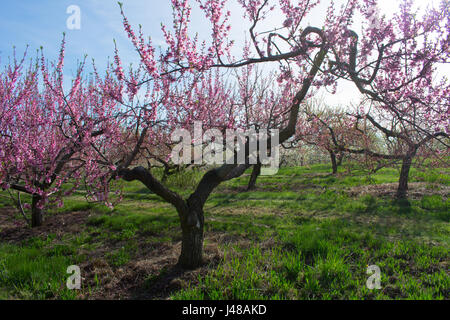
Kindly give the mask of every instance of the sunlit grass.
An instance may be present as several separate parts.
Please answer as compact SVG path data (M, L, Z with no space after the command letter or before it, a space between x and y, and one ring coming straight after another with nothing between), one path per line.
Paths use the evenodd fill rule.
M449 199L441 193L433 193L448 185L448 170L435 169L424 172L412 170L411 181L425 183L429 193L402 203L390 197L380 197L369 194L355 196L348 192L351 188L397 182L398 168L385 168L370 176L362 170L347 174L344 166L336 177L329 174L329 165L316 165L302 168L282 168L276 176L259 177L256 191L243 192L248 181L248 175L222 184L211 196L205 206L205 237L225 234L233 240L218 244L225 255L219 264L212 266L195 281L187 283L169 296L174 299L449 299L450 223ZM175 245L182 239L176 210L138 182L124 183L124 200L112 210L100 204L86 203L82 189L66 199L63 208L50 208L45 216L70 214L76 212L89 212L89 216L78 233L63 235L50 234L25 239L20 243L0 244L0 299L75 299L88 295L94 289L85 285L80 292L65 289L66 269L69 265L86 262L93 251L111 247L102 257L113 271L126 266L140 256L153 257L155 245ZM201 171L192 170L168 178L166 184L184 196L188 196L203 175ZM367 265L378 265L381 270L382 290L370 290L366 288ZM168 271L163 267L159 274L151 274L143 278L142 288L149 288ZM7 197L0 197L0 208L12 206ZM103 285L102 274L97 274L95 280L97 289ZM11 219L23 219L17 214L12 214Z

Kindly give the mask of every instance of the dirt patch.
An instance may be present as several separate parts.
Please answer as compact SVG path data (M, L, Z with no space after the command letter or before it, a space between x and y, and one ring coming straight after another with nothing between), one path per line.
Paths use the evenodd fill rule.
M171 294L182 289L198 285L198 279L206 275L217 268L224 258L224 252L221 246L226 245L236 245L240 248L247 248L254 247L254 242L249 240L223 233L208 233L205 238L204 253L204 263L201 267L194 270L187 270L180 267L177 263L181 248L181 243L159 245L151 255L142 256L117 269L111 268L105 260L87 262L82 268L87 273L86 281L92 288L95 284L95 273L99 279L101 274L102 287L86 298L91 299L138 299L142 300L157 299L169 299ZM270 239L260 243L261 250L268 250L273 247L274 241ZM232 249L235 256L241 253Z
M14 216L16 212L14 208L0 208L0 238L2 242L7 242L13 244L19 244L24 240L29 238L46 236L49 234L55 234L57 238L61 238L63 235L70 234L79 234L82 230L87 220L92 214L88 211L80 211L68 213L63 213L56 215L44 216L44 222L42 226L37 228L32 228L28 227L26 222L22 219L15 219Z
M388 197L395 198L396 193L397 191L398 183L385 183L387 184L370 185L366 185L349 188L344 189L346 193L353 197L358 197L366 195L372 195L376 197ZM416 182L412 183L409 183L409 187L408 198L412 200L420 200L425 195L440 195L445 199L449 197L450 191L450 187L448 186L437 184L432 184L421 182Z
M280 192L289 191L296 192L309 190L313 189L318 190L323 190L326 188L319 185L312 184L296 183L291 183L290 181L286 181L286 185L290 185L288 190L284 189L282 185L274 183L268 182L258 182L254 188L250 190L247 189L247 186L242 186L227 188L218 189L219 194L233 195L250 192Z
M177 264L178 258L181 248L181 243L177 243L172 245L165 244L157 245L150 255L141 256L118 268L111 267L105 259L99 258L87 261L80 266L85 275L84 279L84 285L91 288L95 288L91 294L86 294L80 298L113 300L122 299L137 299L141 300L156 299L168 299L172 293L179 290L198 283L199 276L205 275L217 266L223 258L223 252L219 249L218 244L211 238L206 238L207 243L204 247L204 262L203 266L194 270L187 270L182 268Z
M78 254L86 254L85 261L79 264L83 279L82 283L83 287L79 299L168 299L173 292L197 283L200 275L205 275L216 267L223 260L223 251L219 248L219 244L227 244L239 241L239 239L220 233L210 233L206 235L204 249L204 265L196 270L186 270L180 267L177 263L181 248L181 242L169 243L149 243L144 235L140 235L136 240L138 244L137 252L128 263L119 267L111 265L106 255L122 247L125 243L118 241L102 241L100 246L90 249L79 249ZM95 214L88 211L72 212L46 216L42 227L30 229L24 221L14 219L15 213L14 208L0 208L0 241L20 245L26 240L33 237L45 237L49 234L56 234L56 241L60 241L64 235L78 235L86 230L86 224L90 216Z

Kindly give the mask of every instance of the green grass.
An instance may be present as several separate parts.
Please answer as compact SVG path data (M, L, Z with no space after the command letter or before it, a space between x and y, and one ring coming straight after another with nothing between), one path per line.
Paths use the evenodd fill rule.
M433 267L449 258L449 251L443 247L432 247L412 241L389 242L372 235L371 231L341 220L322 221L312 220L278 230L275 236L277 244L264 249L257 245L251 248L228 248L224 261L219 267L201 279L196 287L183 290L173 295L174 299L388 299L392 298L415 299L439 299L448 298L449 277L443 269L435 271ZM382 270L381 284L384 290L369 291L365 286L367 265L377 264Z
M449 299L450 225L449 199L442 192L449 183L448 170L436 169L425 172L412 170L411 182L425 182L428 193L407 202L396 201L389 197L377 197L372 195L354 196L348 192L351 188L387 183L395 183L398 179L398 168L386 168L368 177L364 170L354 170L350 175L341 167L339 176L330 176L327 164L299 168L282 168L276 176L259 177L256 190L252 192L241 192L248 182L248 175L223 184L212 194L205 207L205 230L206 242L215 235L228 235L228 240L218 244L223 255L220 261L203 270L196 279L186 282L178 289L168 294L172 299ZM104 273L96 272L91 281L83 284L81 292L65 289L66 269L69 265L88 263L101 258L114 272L136 261L156 257L158 245L170 247L182 240L176 210L137 182L124 184L125 199L113 210L85 202L82 192L67 198L63 209L50 209L47 216L89 211L90 215L78 232L60 235L52 234L28 238L20 243L1 243L0 248L0 299L77 299L101 291L106 279ZM203 174L196 170L167 178L167 184L186 197ZM378 265L381 270L381 290L368 290L365 284L369 276L366 272L369 265ZM169 273L168 266L156 273L140 276L143 290L150 290ZM0 208L11 205L6 198L0 198ZM20 219L20 214L10 218Z
M67 267L79 261L76 255L77 248L66 245L51 245L52 241L50 236L46 242L41 239L33 238L21 247L5 244L0 244L0 288L7 293L7 298L28 299L75 299L78 292L69 290L65 287L65 281L69 275L66 273Z

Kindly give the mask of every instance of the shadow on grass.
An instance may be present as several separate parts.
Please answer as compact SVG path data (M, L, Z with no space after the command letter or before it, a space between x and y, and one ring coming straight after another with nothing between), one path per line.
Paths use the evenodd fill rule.
M163 267L158 274L153 275L149 275L142 284L132 290L131 295L131 299L136 299L140 300L145 299L164 299L170 296L174 292L180 289L180 286L176 280L183 276L188 270L184 269L177 264L167 267Z

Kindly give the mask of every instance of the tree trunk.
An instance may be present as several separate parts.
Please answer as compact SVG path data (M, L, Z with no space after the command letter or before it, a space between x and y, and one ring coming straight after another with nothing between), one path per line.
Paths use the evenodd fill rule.
M165 164L163 174L161 181L164 183L166 182L168 177L170 173L170 169L168 165L167 167Z
M406 199L408 194L408 186L409 174L412 163L412 156L407 155L403 160L400 176L398 189L397 190L397 198L400 199Z
M203 261L203 251L204 229L204 214L203 209L196 206L187 208L189 210L181 215L185 218L181 218L182 237L182 243L181 254L179 258L179 263L183 268L190 269L194 269L202 265Z
M343 153L339 153L337 157L338 159L337 165L338 167L341 166L343 161L344 155Z
M333 151L328 152L330 153L331 162L332 164L332 168L333 174L337 174L338 170L338 167L336 155Z
M261 163L259 163L255 165L254 164L251 176L248 184L247 191L253 190L255 187L257 179L261 173Z
M41 210L38 206L38 203L41 199L41 197L37 195L33 195L32 198L32 223L31 223L33 228L41 226L43 222L43 215L42 208Z

